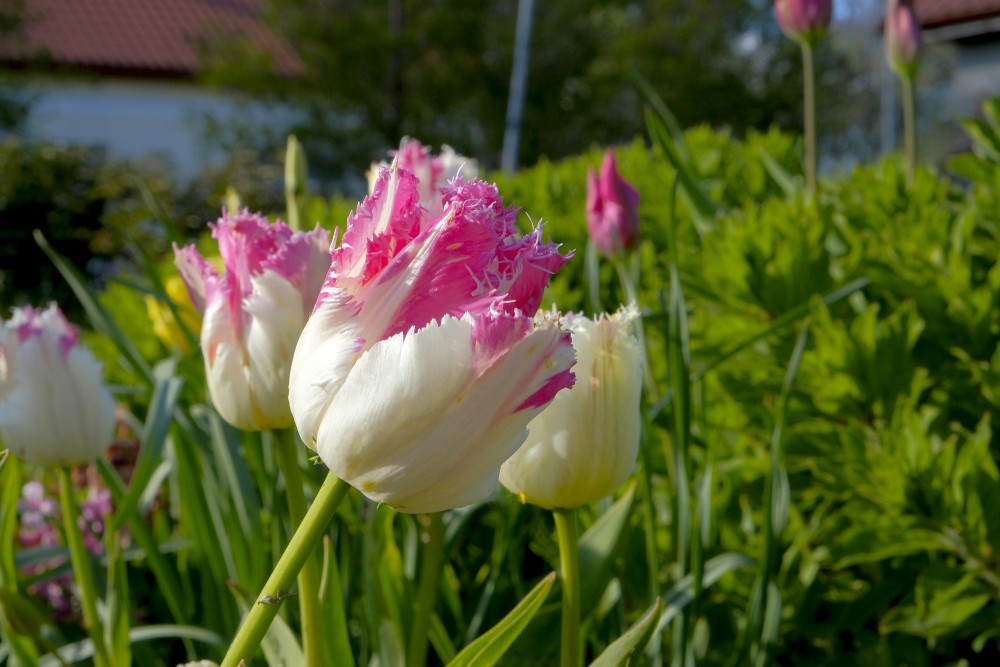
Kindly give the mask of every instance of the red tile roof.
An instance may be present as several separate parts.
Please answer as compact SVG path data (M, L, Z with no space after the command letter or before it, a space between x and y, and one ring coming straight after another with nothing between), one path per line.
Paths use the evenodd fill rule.
M266 25L261 14L260 0L28 0L20 53L46 52L53 62L106 70L166 75L188 75L198 70L200 49L207 41L233 36L245 37L257 48L271 57L274 70L281 74L292 75L301 72L302 65L294 50Z
M931 28L983 19L1000 15L1000 0L914 0L914 7L923 28Z

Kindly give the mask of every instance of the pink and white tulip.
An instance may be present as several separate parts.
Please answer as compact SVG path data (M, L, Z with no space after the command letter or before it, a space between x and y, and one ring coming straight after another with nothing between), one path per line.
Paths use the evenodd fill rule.
M449 145L443 145L440 155L433 155L430 148L413 139L404 138L398 150L390 152L390 157L394 158L396 166L413 174L418 180L418 194L421 205L428 209L430 215L439 215L442 211L442 189L460 174L466 181L476 179L478 171L477 161L458 154ZM369 187L369 194L373 193L381 169L389 167L388 162L373 163L368 173Z
M594 502L611 493L627 479L635 466L640 440L640 399L642 380L642 353L640 344L630 332L631 322L639 316L635 306L621 310L610 317L603 315L596 320L573 314L566 315L562 321L571 332L577 360L574 370L578 380L573 388L559 393L547 408L529 423L527 442L501 467L500 482L525 502L549 509L571 509Z
M504 207L495 186L459 178L443 189L439 215L433 215L420 203L417 177L397 165L381 171L372 195L349 217L347 231L332 255L330 270L315 309L300 338L292 364L289 399L302 440L316 451L331 471L374 500L405 512L432 512L467 505L485 498L496 488L500 465L519 447L526 435L525 425L562 389L572 385L574 356L569 337L554 318L533 319L550 276L567 260L553 243L542 243L540 228L522 237L515 233L516 210Z
M225 420L241 429L254 430L285 428L293 424L288 402L288 378L292 355L299 336L322 284L329 265L329 234L319 227L310 232L293 232L282 222L271 224L262 216L244 210L234 215L225 213L212 228L225 268L222 275L202 257L194 246L175 248L176 263L194 304L203 315L200 337L210 395L215 406Z
M609 149L606 153L598 177L592 168L588 168L587 185L586 215L589 235L598 251L607 256L613 256L619 252L633 249L639 242L639 217L638 213L639 193L624 179L618 174L613 151Z
M16 308L9 322L0 322L0 439L3 445L28 462L44 466L66 465L86 461L102 454L111 444L116 423L115 403L103 380L102 368L91 352L81 345L77 331L70 325L56 305L41 311L30 308Z

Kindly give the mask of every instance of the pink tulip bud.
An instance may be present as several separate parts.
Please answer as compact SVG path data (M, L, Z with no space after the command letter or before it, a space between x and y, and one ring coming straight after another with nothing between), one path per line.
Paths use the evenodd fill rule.
M916 75L921 47L921 28L912 4L909 0L889 0L888 4L884 27L884 42L887 61L892 69L902 76L910 78Z
M831 21L832 13L832 0L776 0L774 7L775 18L785 34L794 40L815 44L822 36Z
M622 250L632 250L639 242L639 219L638 215L639 193L617 173L613 151L609 149L606 153L601 168L599 177L589 168L587 176L587 191L586 214L589 234L597 250L608 257Z

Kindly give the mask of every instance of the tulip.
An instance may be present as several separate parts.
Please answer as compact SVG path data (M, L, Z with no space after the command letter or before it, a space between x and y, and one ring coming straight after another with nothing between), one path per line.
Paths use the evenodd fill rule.
M524 501L549 509L571 509L596 501L614 491L632 472L637 457L640 433L640 401L642 370L641 345L630 332L631 321L639 315L634 306L621 310L610 318L603 315L596 320L570 314L563 317L563 325L570 329L577 358L575 387L557 395L548 407L528 424L529 435L524 445L501 467L500 482Z
M292 419L288 404L288 376L291 359L298 337L312 308L329 264L327 232L318 227L310 232L293 232L282 222L271 224L262 216L244 210L234 215L227 213L212 227L225 268L222 275L202 257L194 246L174 247L176 264L194 305L203 315L200 337L210 395L220 415L231 424L247 430L279 429L292 426Z
M921 46L921 29L912 4L906 0L889 0L887 10L884 27L885 33L884 39L886 58L891 68L903 77L913 78L916 73Z
M600 171L600 177L596 176L592 168L588 168L586 212L589 235L598 251L607 256L613 256L621 250L632 250L639 242L639 219L638 215L639 193L617 173L613 151L609 149L606 153Z
M822 36L832 19L832 0L776 0L774 7L775 17L784 34L797 41L815 44Z
M343 240L332 253L330 270L313 313L302 332L292 363L289 398L301 439L317 452L332 472L374 500L406 513L433 512L467 505L485 498L496 488L500 465L520 446L526 434L525 426L560 390L572 384L573 353L569 337L552 317L533 320L549 277L567 260L553 243L542 243L540 227L525 236L515 235L516 210L505 208L495 186L457 178L443 189L440 215L432 215L420 204L417 177L397 165L381 171L372 195L350 216Z
M404 137L398 151L390 151L390 156L394 157L397 167L410 172L418 179L418 191L420 203L433 215L441 214L441 192L443 187L460 174L467 180L475 179L478 171L477 161L458 154L449 146L443 144L441 154L437 156L432 155L430 149L416 140ZM368 173L369 193L373 192L381 168L389 166L386 162L374 163Z
M5 446L28 462L44 466L66 465L85 461L100 455L110 446L116 422L115 403L103 380L102 368L91 352L80 344L77 331L70 325L56 305L52 304L42 312L31 308L16 308L8 322L0 321L0 436Z

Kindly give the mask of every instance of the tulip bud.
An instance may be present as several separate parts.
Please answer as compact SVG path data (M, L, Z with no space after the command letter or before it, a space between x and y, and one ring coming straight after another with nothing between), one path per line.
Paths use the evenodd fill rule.
M919 56L921 49L921 28L910 0L889 0L888 4L884 27L884 43L887 62L897 74L912 79L916 74L919 62Z
M525 236L515 234L516 210L504 207L495 186L455 178L436 205L443 213L434 216L419 200L417 177L397 166L382 170L373 192L350 218L341 245L334 250L327 280L294 354L288 396L300 435L334 473L374 500L406 513L433 512L468 505L486 497L496 488L500 465L516 450L526 436L525 425L563 388L572 385L573 355L569 337L554 318L532 320L549 277L567 260L553 243L542 243L540 228Z
M817 43L824 33L832 18L832 0L775 0L774 13L777 21L783 32L789 37L797 41L813 44Z
M638 215L639 193L617 173L613 150L606 151L598 178L592 168L588 168L586 212L589 235L598 251L607 256L611 256L622 250L632 250L639 242L639 219Z
M631 320L637 316L635 308L630 306L609 317L603 315L596 320L570 314L563 317L563 324L571 330L577 361L574 371L577 378L574 388L557 394L551 404L528 424L528 437L523 446L501 466L500 482L524 501L549 509L571 509L596 501L612 492L631 474L637 457L640 433L641 352L639 343L629 331Z
M78 334L65 318L56 305L52 304L43 311L27 308L16 308L9 322L0 322L0 438L5 446L28 462L44 466L54 466L82 462L100 455L110 446L116 422L115 403L103 380L101 365L90 351L81 346Z
M220 415L231 424L248 431L291 427L292 419L288 404L288 373L295 345L314 304L329 263L328 249L329 234L318 226L311 232L293 232L282 222L271 224L262 216L244 210L234 215L225 213L212 228L225 269L222 275L201 256L194 246L174 247L176 264L194 304L203 314L200 338L210 395Z
M390 151L390 156L394 157L396 166L413 174L418 180L418 194L421 205L425 206L433 216L441 213L442 189L460 173L465 181L477 178L478 166L477 161L458 154L449 146L443 144L441 154L437 156L432 155L429 148L410 138L403 138L398 151ZM369 193L372 193L381 169L389 166L387 162L373 163L368 173Z

